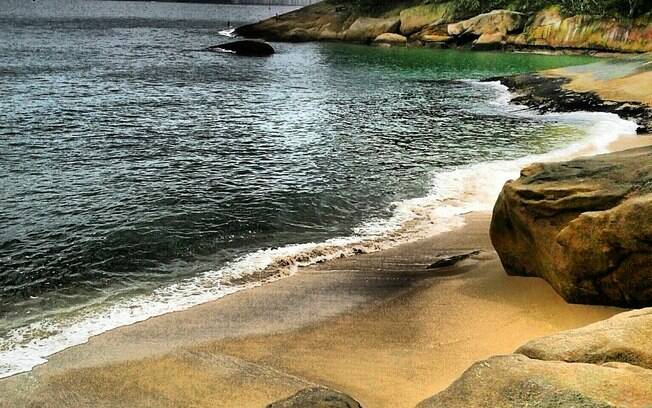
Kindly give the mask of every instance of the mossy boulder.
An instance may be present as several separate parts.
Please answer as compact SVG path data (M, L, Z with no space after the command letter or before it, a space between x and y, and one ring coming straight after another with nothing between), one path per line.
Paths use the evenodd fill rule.
M358 17L343 34L343 39L350 41L363 42L370 42L380 35L386 33L397 33L400 25L400 21L398 17L380 17L376 18L372 17Z
M484 34L491 34L500 33L504 35L518 31L522 31L525 26L527 18L525 14L507 10L495 10L488 13L485 13L460 22L448 25L448 34L454 36L472 35L478 37Z

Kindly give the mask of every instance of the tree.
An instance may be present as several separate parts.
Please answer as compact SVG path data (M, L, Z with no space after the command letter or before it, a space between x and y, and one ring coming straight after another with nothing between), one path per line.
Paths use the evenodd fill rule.
M639 7L641 5L641 1L639 0L628 0L629 10L629 14L627 15L631 18L635 17Z

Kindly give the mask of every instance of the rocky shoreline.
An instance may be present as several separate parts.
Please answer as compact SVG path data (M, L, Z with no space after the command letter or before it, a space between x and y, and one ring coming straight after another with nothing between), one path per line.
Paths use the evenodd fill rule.
M571 407L592 408L652 406L652 308L628 311L602 321L622 309L566 304L549 287L571 302L642 307L652 305L652 146L561 163L534 164L524 169L519 179L507 182L493 212L489 242L489 219L485 213L475 223L469 215L465 229L374 254L365 254L312 266L289 278L182 312L172 313L109 332L52 357L50 362L29 373L0 381L0 407L33 406L119 406L196 407L239 406L357 408L364 406L473 407ZM321 3L289 17L283 16L238 31L243 35L284 40L334 40L429 46L508 47L517 35L526 37L533 18L504 13L433 25L428 14L399 12L398 16L360 17L333 3ZM615 113L639 123L641 133L652 129L651 86L649 60L623 61L609 65L592 65L582 71L549 72L492 79L501 81L516 95L512 102L545 112L586 110ZM607 97L594 85L600 82L635 90L615 98ZM563 49L565 43L534 42L533 47ZM496 32L472 30L485 18L490 28ZM297 20L308 12L314 17L297 26ZM543 38L554 38L560 31L553 30ZM445 23L447 40L440 38Z
M637 131L642 134L652 132L652 107L639 101L616 101L603 99L595 91L581 92L566 88L572 80L566 77L555 77L543 74L524 74L520 75L488 79L487 81L498 81L507 87L514 96L510 102L517 105L523 105L543 113L552 112L570 112L583 111L613 113L625 119L636 122L639 126Z
M636 53L652 52L652 17L634 19L598 17L584 15L565 16L557 7L546 8L534 13L525 13L508 10L496 10L476 15L460 8L455 2L405 2L383 12L364 12L347 2L327 0L298 10L253 24L243 26L236 29L236 35L279 41L341 41L387 45L445 48L454 47L464 47L481 50L496 49L599 53L603 52Z

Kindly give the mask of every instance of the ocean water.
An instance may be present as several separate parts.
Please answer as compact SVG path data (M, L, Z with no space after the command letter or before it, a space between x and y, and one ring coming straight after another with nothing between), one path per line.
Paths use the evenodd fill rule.
M291 10L280 7L68 0L34 1L2 0L0 11L0 377L31 369L51 354L112 328L222 297L227 294L291 274L296 267L360 250L375 250L427 234L446 231L461 224L461 214L473 210L490 210L504 180L518 176L519 168L531 161L566 158L577 152L600 152L618 135L633 133L636 126L613 115L580 113L541 115L509 104L509 94L501 85L477 81L495 76L591 62L591 58L372 47L329 43L273 44L278 54L260 59L191 51L226 41L229 27Z

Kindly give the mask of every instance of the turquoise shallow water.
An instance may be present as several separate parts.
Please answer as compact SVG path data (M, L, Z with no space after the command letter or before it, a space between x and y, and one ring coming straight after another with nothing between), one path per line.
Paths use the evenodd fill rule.
M275 44L276 56L260 59L187 51L228 40L219 31L286 10L263 7L153 3L59 1L42 8L11 0L0 12L0 332L0 375L31 367L45 355L106 329L217 297L239 288L233 280L282 256L308 248L288 246L324 242L332 238L382 234L398 225L397 204L432 194L434 180L441 180L453 170L488 161L511 159L550 151L585 137L594 119L516 114L505 106L505 90L468 81L588 62L590 58L366 47L340 44Z

